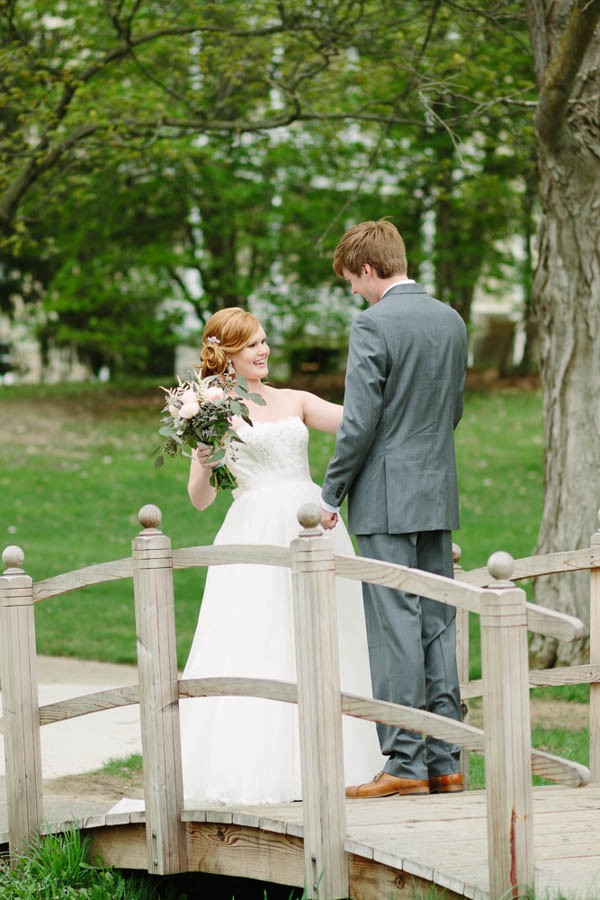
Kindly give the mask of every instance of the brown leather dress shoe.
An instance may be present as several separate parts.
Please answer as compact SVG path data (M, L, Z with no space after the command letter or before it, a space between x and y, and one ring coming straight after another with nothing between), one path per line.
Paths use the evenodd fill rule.
M371 782L346 788L346 797L355 799L362 798L375 798L396 795L429 794L429 783L425 780L418 780L393 776L383 770L376 775Z
M455 792L461 792L464 790L462 773L458 772L440 776L431 776L429 779L429 789L432 794Z

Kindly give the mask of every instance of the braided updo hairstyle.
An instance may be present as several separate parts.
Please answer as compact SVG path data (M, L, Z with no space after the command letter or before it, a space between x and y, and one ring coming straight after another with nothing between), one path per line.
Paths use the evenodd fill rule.
M260 328L260 323L256 317L244 309L237 307L231 307L219 311L211 316L207 322L203 334L200 358L200 372L202 378L212 375L221 375L228 369L230 356L237 353L246 347Z

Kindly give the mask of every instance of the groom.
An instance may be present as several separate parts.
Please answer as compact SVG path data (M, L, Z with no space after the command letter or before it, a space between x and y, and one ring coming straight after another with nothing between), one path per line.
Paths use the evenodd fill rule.
M453 577L451 531L459 526L457 484L453 432L461 417L467 358L467 342L464 322L452 308L431 297L419 284L408 278L404 243L398 230L387 220L363 222L347 230L334 252L333 268L370 306L355 318L351 331L346 376L343 418L322 489L322 524L325 529L335 527L339 508L347 494L350 531L356 534L360 555ZM396 589L363 583L363 594L374 698L422 709L460 720L460 700L456 661L454 608ZM346 796L360 798L463 790L457 746L385 725L377 725L382 751L389 761L370 783L347 788Z

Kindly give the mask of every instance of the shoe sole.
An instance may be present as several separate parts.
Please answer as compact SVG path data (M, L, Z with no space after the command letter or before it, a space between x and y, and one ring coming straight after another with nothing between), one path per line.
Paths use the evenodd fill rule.
M435 794L449 793L458 792L464 792L464 786L449 786L449 787L438 789L430 789L430 794L434 795Z
M388 793L368 794L346 794L346 799L376 799L388 797L430 794L428 789L423 788L423 789L400 791L396 791Z

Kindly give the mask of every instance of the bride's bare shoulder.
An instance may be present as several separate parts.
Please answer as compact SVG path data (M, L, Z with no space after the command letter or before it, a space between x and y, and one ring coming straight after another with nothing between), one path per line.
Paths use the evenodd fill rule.
M270 385L264 385L265 391L281 400L293 399L302 392L295 389Z
M265 399L274 406L288 414L300 414L303 408L303 397L305 392L290 388L280 387L274 387L270 385L265 387Z

